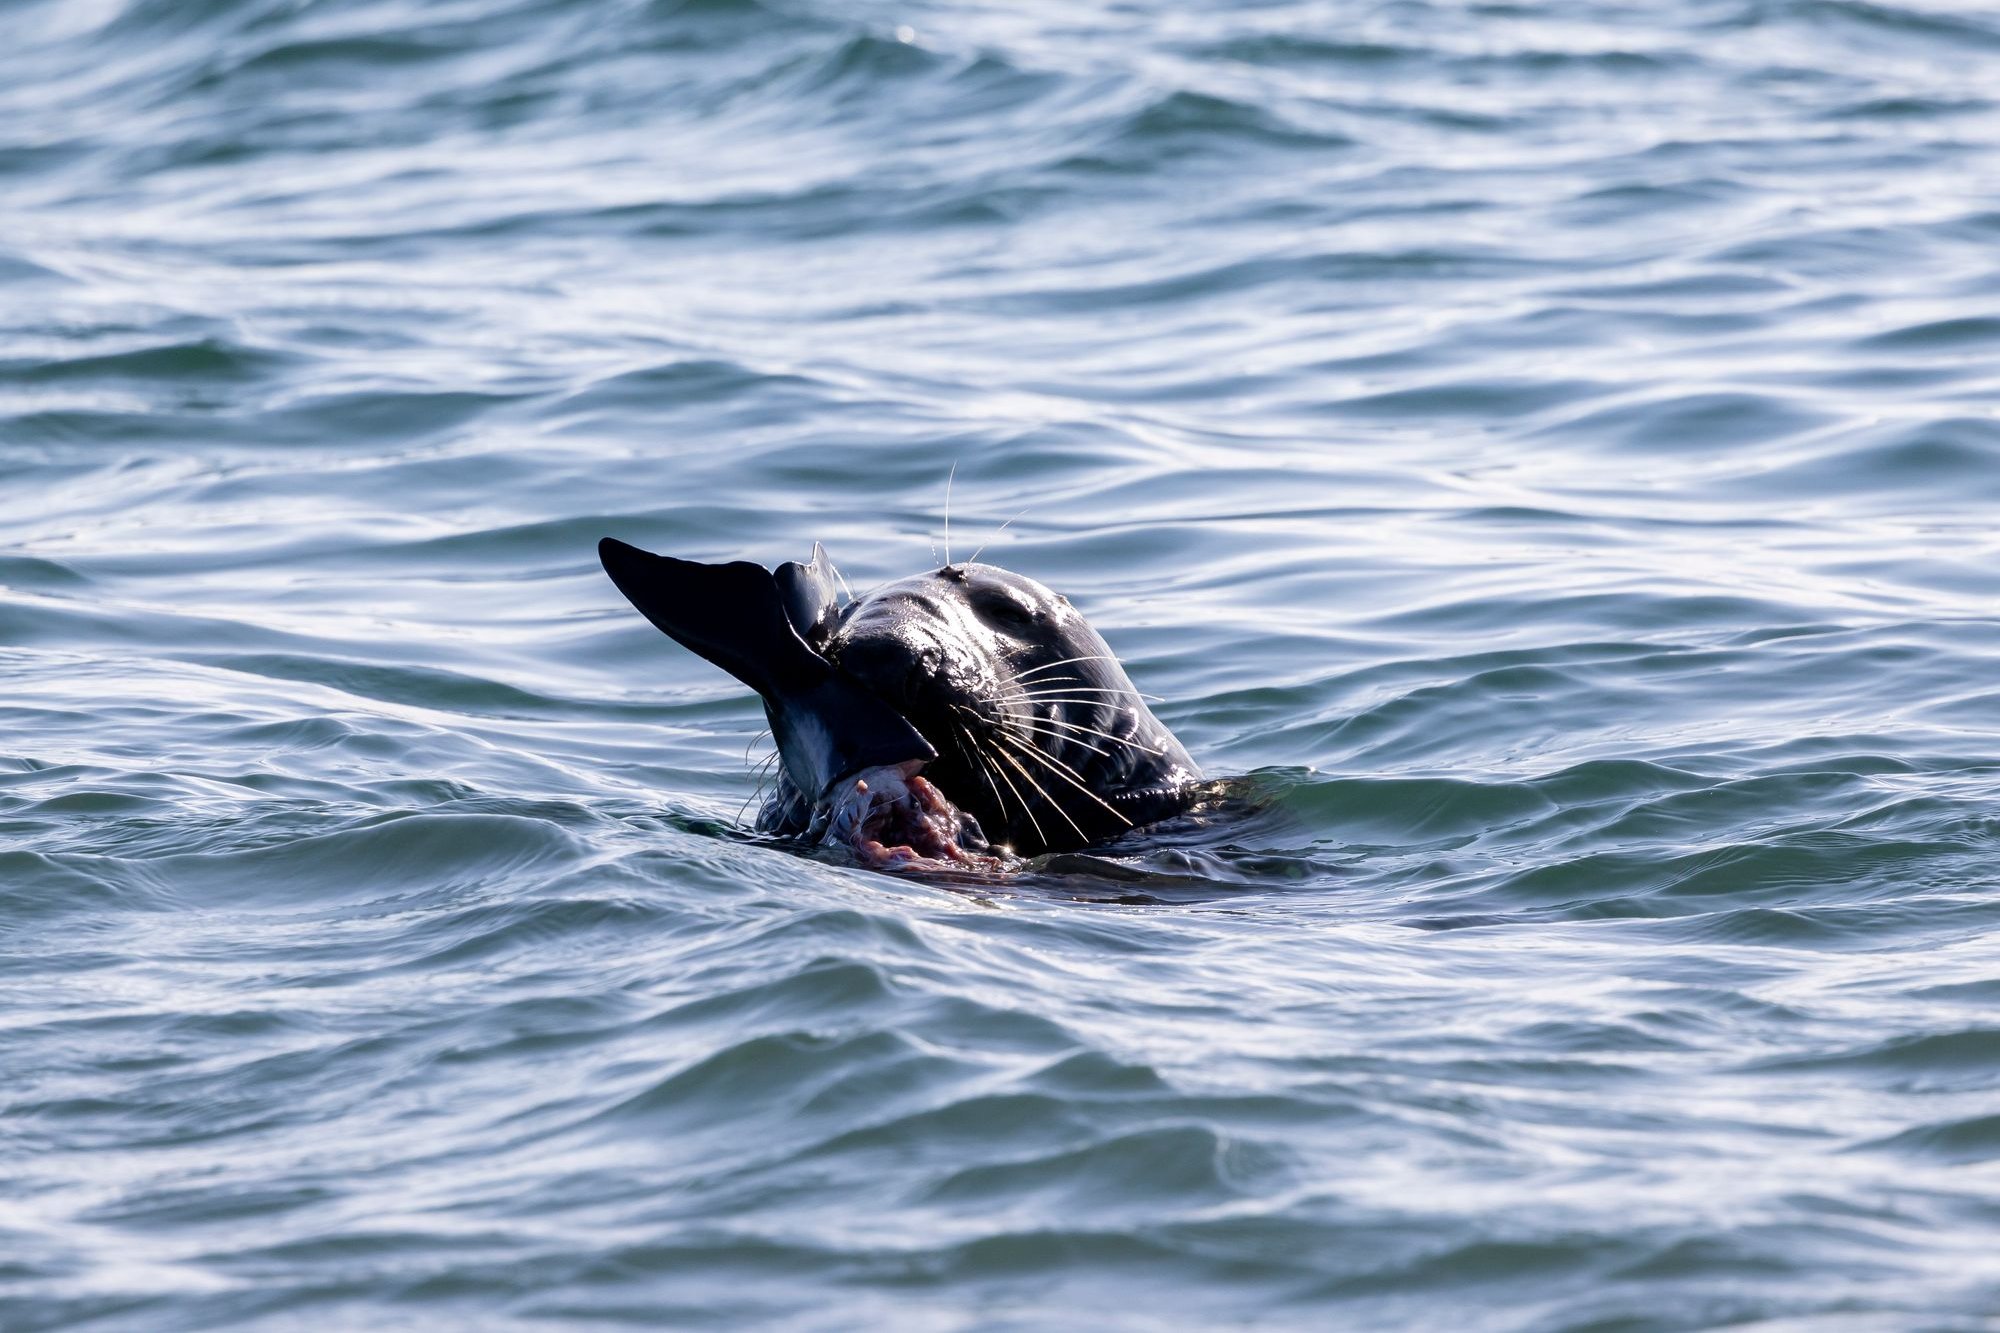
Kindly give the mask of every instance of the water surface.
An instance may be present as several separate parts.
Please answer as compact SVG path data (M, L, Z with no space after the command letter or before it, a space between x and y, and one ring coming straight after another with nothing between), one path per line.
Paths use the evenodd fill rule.
M5 0L0 26L0 1321L11 1329L782 1327L1028 1328L1975 1329L2000 1308L2000 275L2000 24L1977 6L1852 0L1676 0L1662 5L822 3L818 0ZM950 541L1063 590L1100 626L1236 810L972 887L872 875L742 837L763 725L748 692L648 628L595 566L602 534L694 558L800 559L820 539L857 587L932 566L955 462Z

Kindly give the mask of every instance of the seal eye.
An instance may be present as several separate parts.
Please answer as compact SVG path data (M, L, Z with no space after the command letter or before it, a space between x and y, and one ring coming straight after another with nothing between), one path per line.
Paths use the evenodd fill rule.
M982 589L973 595L971 600L973 608L990 623L1003 630L1023 632L1032 628L1038 618L1037 611L1004 590L996 589Z

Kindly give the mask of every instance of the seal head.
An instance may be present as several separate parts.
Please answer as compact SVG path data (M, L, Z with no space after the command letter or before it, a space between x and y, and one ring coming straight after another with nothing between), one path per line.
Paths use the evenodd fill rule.
M978 847L980 836L1021 856L1081 849L1186 809L1200 773L1184 749L1150 710L1102 638L1062 596L1017 573L979 563L950 565L879 587L841 609L823 553L769 572L753 564L706 565L660 557L606 538L599 553L614 582L657 627L757 690L765 703L781 758L781 776L758 821L768 831L805 835L844 821L857 830L892 805L902 813L878 832L938 827L938 800L963 812L962 837L944 843ZM864 791L913 791L908 802L873 797L857 816L852 783L871 768L879 779Z

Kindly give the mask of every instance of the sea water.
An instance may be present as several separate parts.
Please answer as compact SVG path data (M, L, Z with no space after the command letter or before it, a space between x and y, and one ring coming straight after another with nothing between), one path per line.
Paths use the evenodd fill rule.
M6 0L0 25L0 1323L10 1330L780 1328L1979 1329L2000 1307L2000 17L1946 0L1666 0L1665 4L849 0ZM802 560L818 539L857 590L973 551L1070 595L1228 798L1212 815L970 885L869 873L748 836L767 740L754 698L635 615L595 564L601 535L694 559Z

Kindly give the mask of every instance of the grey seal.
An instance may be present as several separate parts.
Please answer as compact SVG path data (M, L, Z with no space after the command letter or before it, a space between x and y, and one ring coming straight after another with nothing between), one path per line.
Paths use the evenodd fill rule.
M660 630L755 689L763 700L781 760L778 780L758 819L759 829L849 847L865 864L982 863L997 854L1023 856L1084 849L1183 811L1191 804L1201 773L1182 745L1152 712L1106 643L1067 599L1027 576L984 563L951 564L883 585L840 607L825 553L769 570L749 562L706 564L661 556L606 537L598 551L611 580Z

